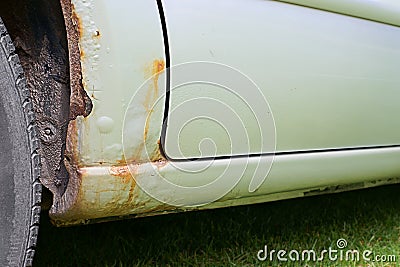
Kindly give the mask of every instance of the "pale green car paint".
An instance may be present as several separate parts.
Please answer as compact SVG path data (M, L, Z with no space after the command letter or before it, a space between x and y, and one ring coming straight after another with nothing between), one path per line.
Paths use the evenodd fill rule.
M400 147L309 153L268 155L261 157L242 157L209 161L210 165L202 172L193 174L203 162L168 162L158 152L162 129L165 97L165 72L154 76L154 66L165 61L164 40L156 1L117 1L73 0L75 11L81 20L82 35L79 44L83 55L81 60L84 86L95 107L89 117L76 119L76 131L69 132L69 138L77 139L80 179L78 188L68 188L67 192L77 190L76 198L67 200L72 204L61 212L51 211L52 218L59 225L82 223L88 220L137 214L142 215L158 214L166 211L211 208L260 202L300 196L312 190L322 190L331 186L357 184L361 187L384 183L395 182L400 175ZM229 153L242 155L274 151L275 145L278 152L378 146L400 144L400 122L398 118L400 93L400 28L385 24L274 1L188 1L164 0L163 5L167 24L172 65L193 61L213 61L233 67L247 76L260 88L271 108L271 120L276 128L276 143L247 145L242 143L230 145L224 137L217 145L217 156L224 156ZM324 1L323 5L307 1L292 1L314 7L397 25L400 5L391 1L346 1ZM206 122L195 125L190 131L182 131L180 143L174 142L177 134L169 131L179 128L179 114L170 114L165 142L167 155L180 158L178 145L185 149L184 157L202 157L193 141L202 139L213 127ZM166 180L189 187L211 182L211 178L223 174L228 165L231 172L240 174L240 179L227 194L216 200L212 191L205 191L201 194L192 194L188 191L173 191L154 182L152 177L161 174ZM171 92L171 108L200 94L198 88L189 86L183 91ZM249 185L259 169L266 179L256 191L249 190ZM158 201L147 194L137 183L159 191ZM224 93L212 95L212 87L203 87L208 96L223 100ZM247 127L249 137L258 135L257 129ZM379 7L375 14L370 7Z
M186 0L182 1L165 1L164 7L167 20L168 36L170 41L171 65L200 60L220 62L239 70L253 80L269 103L276 124L276 152L298 151L335 148L374 146L400 144L399 100L400 76L400 28L373 22L308 8L268 1L220 1L214 5L209 1ZM232 104L232 94L226 91L222 93L213 86L191 85L171 92L171 106L174 107L198 97L211 95ZM183 141L187 158L201 157L197 144L190 145L190 140L199 140L208 134L208 123L204 120L203 124L188 124L179 139ZM181 129L180 118L185 110L170 113L167 131L166 154L173 158L179 158L179 147L176 141L177 129ZM250 143L249 149L246 142L233 143L232 154L260 153L271 152L274 147L265 142L261 146L258 142ZM223 142L217 143L217 155L226 155L226 148L231 145L226 137ZM251 126L246 129L252 142L260 135L257 127ZM252 106L262 101L256 91L253 97ZM267 127L268 115L264 115L261 127ZM245 112L238 102L235 108L241 115ZM263 129L265 141L271 136L268 129ZM242 121L251 121L251 115L247 115ZM169 129L174 132L168 137Z
M325 1L317 0L281 0L281 2L284 2L301 5L308 7L321 9L338 13L346 15L353 16L369 20L380 22L397 26L400 26L400 8L399 4L397 0L323 0Z

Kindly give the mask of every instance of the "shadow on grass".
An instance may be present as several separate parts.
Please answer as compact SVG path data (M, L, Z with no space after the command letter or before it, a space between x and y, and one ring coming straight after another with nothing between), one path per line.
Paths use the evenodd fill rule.
M92 225L67 228L56 228L51 225L47 214L42 214L39 242L34 266L131 266L142 265L214 266L235 265L240 266L260 264L257 260L257 251L267 245L272 249L300 250L305 249L315 249L319 251L330 246L334 247L338 238L346 238L350 249L368 249L381 254L395 254L400 259L400 184L337 194L318 196L261 204L215 210L191 212ZM278 261L262 263L269 266L280 266ZM389 266L397 266L392 262Z

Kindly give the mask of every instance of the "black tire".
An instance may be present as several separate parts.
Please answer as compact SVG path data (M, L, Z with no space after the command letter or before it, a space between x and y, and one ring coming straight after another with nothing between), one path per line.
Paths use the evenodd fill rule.
M25 81L22 67L16 54L15 49L3 23L0 17L0 266L31 266L38 235L40 212L41 191L42 187L39 181L40 163L38 152L38 140L30 94Z

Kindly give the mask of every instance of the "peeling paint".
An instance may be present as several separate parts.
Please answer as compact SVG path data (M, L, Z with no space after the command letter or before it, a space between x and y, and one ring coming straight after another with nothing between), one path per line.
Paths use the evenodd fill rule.
M151 178L161 172L161 178L174 182L185 182L190 188L197 179L202 180L219 175L229 165L220 160L196 176L195 167L200 162L168 162L161 154L158 128L163 123L153 119L159 110L153 110L154 103L160 96L162 73L165 69L165 61L161 58L164 52L159 20L159 12L153 1L144 1L139 4L135 1L128 1L125 5L131 5L130 12L123 17L108 8L106 2L91 0L62 0L69 42L71 78L71 107L64 163L70 176L68 187L63 195L55 199L50 215L55 224L61 226L94 222L131 216L146 216L181 211L203 209L263 202L302 196L309 194L311 188L317 190L345 182L354 183L358 186L369 186L361 181L376 179L380 174L375 171L384 168L386 173L382 174L380 178L391 177L398 173L398 162L394 162L400 151L385 154L370 155L362 154L353 156L339 155L330 156L309 154L304 157L286 155L277 160L267 183L254 194L248 193L248 184L252 177L249 171L232 192L220 199L200 208L191 206L187 208L177 207L160 202L140 187L142 182L146 182L169 201L192 205L203 202L213 192L203 192L199 195L177 193L154 182ZM126 102L140 89L136 89L147 79L150 79L134 104L132 112L128 114L129 132L134 138L127 155L123 155L120 137L124 110L120 107L121 99ZM258 163L253 156L248 159L233 158L231 167L247 165L247 170L258 167ZM110 118L116 123L112 127L96 128L96 122L103 116ZM352 163L345 172L341 169L332 166L343 166L350 158ZM138 10L133 23L129 25L125 19ZM91 92L95 105L92 113L92 102L85 92ZM124 67L118 66L125 57L130 59L123 62ZM142 13L144 23L137 23ZM144 148L149 148L150 155L145 154ZM296 179L287 179L296 173ZM105 22L104 17L114 18ZM129 36L124 32L129 27ZM143 29L148 30L142 36ZM319 166L319 172L314 166ZM109 153L109 157L104 158Z
M79 169L77 160L78 146L78 141L76 133L77 129L77 121L75 120L69 123L68 128L68 137L66 141L66 150L64 156L64 165L69 175L69 179L67 188L63 195L54 195L53 204L50 210L50 214L58 215L63 213L70 208L72 204L77 200L78 191L81 186L81 175L84 173Z
M70 0L60 0L63 11L68 40L69 59L70 69L70 85L71 89L70 104L70 120L76 119L76 117L81 115L85 117L89 115L92 109L92 103L85 91L82 82L82 75L81 58L84 57L84 53L79 46L79 41L82 35L82 23L78 15L76 14L75 9Z
M132 179L134 179L129 170L128 166L111 166L109 171L112 176L119 177L123 183L127 183Z
M204 206L196 207L177 207L162 203L150 197L140 189L135 182L134 178L143 179L150 174L145 172L141 165L126 165L128 166L97 167L86 167L79 170L81 182L79 189L79 193L74 204L67 210L58 214L52 214L53 223L59 226L67 226L113 220L123 219L131 216L138 217L144 217L179 212L198 210L259 203L300 197L321 194L342 192L345 191L372 187L387 184L395 184L400 182L400 178L394 179L390 178L367 182L354 182L346 185L322 187L307 189L299 189L290 191L278 192L272 192L268 194L256 194L248 195L242 193L239 197L228 197ZM277 179L278 183L282 179Z
M59 225L65 222L84 223L89 219L98 219L106 216L122 216L131 214L143 208L149 200L137 187L135 178L136 164L143 162L142 157L146 141L153 140L154 136L149 139L150 123L148 119L142 124L145 128L142 141L137 150L137 154L127 159L123 156L122 145L115 137L121 129L121 118L111 113L103 99L104 81L99 75L104 65L103 61L105 57L114 51L107 39L107 31L100 28L96 23L96 13L95 8L102 8L93 0L83 2L76 0L61 0L68 38L71 84L70 111L64 162L70 177L70 181L65 192L62 196L55 196L50 213L51 218ZM165 69L165 61L159 56L145 67L144 76L151 79L147 93L144 97L143 109L147 119L153 113L152 106L159 96L159 76ZM155 144L157 148L150 156L155 165L159 168L167 164L158 150L159 146ZM155 11L154 15L159 16L155 4L144 4ZM96 138L96 148L91 147L87 142ZM138 74L143 74L143 70L138 67ZM161 40L159 32L153 35ZM122 88L118 88L117 94L122 93ZM163 204L156 204L152 209ZM92 99L87 95L89 91ZM159 49L161 56L163 50ZM143 3L137 6L143 7ZM92 100L96 101L93 106Z
M131 214L142 209L147 210L152 213L160 211L171 210L176 208L165 204L159 203L155 205L153 203L150 209L146 208L150 200L143 197L143 193L137 188L136 181L134 176L140 166L135 164L136 158L127 160L131 163L129 166L124 158L120 160L118 165L107 167L86 167L81 164L80 159L80 134L79 130L82 123L87 123L87 119L79 115L75 120L71 120L68 129L65 159L65 165L70 175L70 183L64 195L60 198L55 199L53 206L50 211L51 217L54 223L60 225L80 224L85 223L89 220L103 218L105 213L108 216L123 216ZM163 61L156 60L152 65L152 72L154 74L152 85L154 85L149 92L149 105L153 103L158 96L158 73L166 67ZM151 160L156 168L163 168L168 162L162 158L161 152L158 150L151 154ZM159 139L157 147L159 149Z
M77 187L77 193L73 202L69 203L69 208L62 210L51 210L51 218L53 223L58 226L68 226L78 224L85 224L91 222L102 221L106 217L120 218L134 214L140 214L143 216L153 214L158 214L176 210L176 207L161 203L148 197L136 184L135 175L143 175L140 170L140 165L97 167L85 167L78 170L76 178L79 180L79 187Z
M85 91L82 84L81 53L79 46L79 40L81 35L82 27L80 19L74 11L74 7L69 0L60 0L61 6L64 17L64 22L68 39L69 75L70 96L69 103L69 121L65 122L67 130L66 131L65 149L63 152L64 159L60 162L66 170L69 176L67 184L65 186L65 192L59 192L53 188L51 184L45 183L45 186L49 188L53 193L53 206L49 212L56 214L62 212L68 208L72 202L76 200L78 188L80 187L79 159L78 142L77 117L82 116L88 116L92 109L92 103ZM65 147L59 146L61 150Z

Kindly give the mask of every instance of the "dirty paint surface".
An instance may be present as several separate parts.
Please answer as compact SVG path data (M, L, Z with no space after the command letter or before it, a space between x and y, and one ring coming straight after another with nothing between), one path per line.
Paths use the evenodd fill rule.
M123 4L130 6L123 10L113 8L123 3L88 0L83 2L79 0L61 0L67 33L70 67L70 85L71 89L69 122L67 135L64 164L69 174L69 182L64 195L55 196L50 213L54 219L64 214L85 213L85 207L95 210L90 201L86 203L85 198L89 196L93 201L93 194L98 196L97 200L109 200L110 204L106 207L116 216L122 206L135 203L134 194L136 186L131 174L127 172L126 161L135 162L144 161L141 150L145 147L145 142L154 142L153 146L158 148L159 135L155 133L149 138L151 127L160 127L155 123L150 123L149 118L153 112L151 106L165 88L158 85L159 73L165 69L163 38L158 20L158 10L155 2L137 1ZM153 79L146 95L139 100L138 106L140 112L128 120L135 124L146 120L146 129L135 133L135 149L127 159L124 155L122 141L122 128L126 110L130 100L138 89L147 79ZM103 183L88 176L86 167L115 166L107 168L107 179ZM127 19L121 20L122 17L134 17L138 24L126 26ZM161 154L154 148L152 160L161 160ZM144 26L148 31L146 37L138 39ZM89 186L98 193L85 194ZM107 190L113 191L116 195L112 196L106 194ZM114 42L123 38L124 42ZM95 186L95 180L100 184ZM104 21L104 17L110 18ZM133 45L136 49L132 50Z
M143 191L140 185L148 181L152 181L151 177L157 173L166 179L177 183L181 180L192 181L196 178L189 172L195 170L194 164L188 163L167 163L163 164L155 163L131 164L125 166L85 167L79 169L80 183L75 203L67 210L61 213L52 215L53 222L57 225L62 226L94 222L105 220L122 218L130 215L143 216L162 214L171 212L215 208L237 205L249 204L303 196L307 195L338 192L358 188L365 188L384 184L399 183L400 179L392 178L399 175L398 160L400 156L400 148L382 149L370 153L365 151L353 151L349 153L342 152L309 154L304 157L296 155L288 155L277 157L267 182L255 193L248 193L248 183L251 178L251 170L257 167L257 161L250 159L247 165L249 169L235 188L225 196L217 201L203 206L180 206L168 205L156 200ZM181 194L177 195L170 191L163 191L164 188L155 184L156 189L172 200L176 200L187 197L193 201L202 201L200 197L207 198L210 192L203 192L201 197L189 195ZM224 169L228 160L218 165L213 166L203 175L214 175ZM234 159L233 165L239 167L244 163L242 159ZM296 169L296 179L289 181L285 178L291 176ZM341 169L336 167L350 162L349 168ZM178 172L177 168L186 170L186 172ZM309 169L314 169L314 173L310 173ZM320 166L317 171L314 166ZM384 166L385 174L381 171Z
M400 176L398 162L400 155L400 148L325 153L310 153L306 155L284 155L276 158L267 180L255 193L249 193L248 188L254 171L258 166L258 158L236 158L214 162L202 172L196 172L201 162L168 162L162 158L159 147L163 110L157 103L162 103L165 89L163 40L156 1L140 0L136 1L72 0L71 13L76 43L69 48L74 51L72 58L81 65L71 66L78 87L83 88L93 104L93 108L87 117L72 114L68 128L68 135L64 162L70 177L65 193L54 201L50 214L56 225L70 225L132 215L144 216L176 211L198 209L197 205L207 202L214 192L204 191L197 195L184 191L180 193L158 183L155 177L188 187L192 187L219 175L229 166L232 173L246 165L245 171L238 184L226 195L214 202L200 208L209 208L269 201L303 195L311 190L323 190L328 187L354 183L369 187L377 178L389 183L391 178ZM154 190L164 202L159 201L147 193L147 189ZM81 101L77 106L81 108L85 106ZM173 203L177 205L169 205L164 203ZM123 5L125 9L117 8Z

